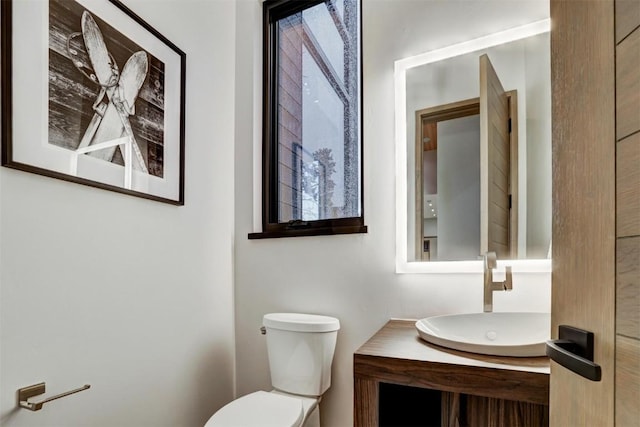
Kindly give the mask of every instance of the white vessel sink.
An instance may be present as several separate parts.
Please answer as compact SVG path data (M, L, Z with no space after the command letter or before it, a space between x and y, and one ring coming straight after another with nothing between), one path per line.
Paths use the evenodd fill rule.
M545 356L545 342L550 339L550 313L542 313L492 312L490 313L477 313L435 316L419 320L415 323L419 336L428 342L453 349L470 352L490 355L524 357Z

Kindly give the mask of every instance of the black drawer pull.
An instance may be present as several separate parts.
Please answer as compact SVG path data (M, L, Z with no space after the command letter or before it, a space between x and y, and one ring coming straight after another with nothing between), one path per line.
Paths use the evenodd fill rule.
M554 361L568 369L592 381L601 381L601 367L593 362L593 333L569 326L563 325L559 325L559 339L555 340L550 340L546 342L546 354Z

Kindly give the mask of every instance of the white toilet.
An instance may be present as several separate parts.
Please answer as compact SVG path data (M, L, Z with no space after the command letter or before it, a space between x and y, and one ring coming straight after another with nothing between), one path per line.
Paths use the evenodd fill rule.
M263 334L266 330L267 346L273 392L259 391L244 396L231 402L222 408L209 419L204 427L320 427L319 406L322 394L330 387L331 377L331 368L338 331L340 327L338 319L326 316L292 313L270 313L263 317Z

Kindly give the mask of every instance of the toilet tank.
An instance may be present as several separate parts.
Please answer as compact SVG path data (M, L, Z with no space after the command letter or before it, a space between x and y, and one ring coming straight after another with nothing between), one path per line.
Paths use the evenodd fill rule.
M340 325L338 319L331 317L318 315L294 313L271 313L263 316L263 325L266 330L266 338L272 385L276 389L288 393L307 396L320 396L328 389L331 383L331 370L337 335Z

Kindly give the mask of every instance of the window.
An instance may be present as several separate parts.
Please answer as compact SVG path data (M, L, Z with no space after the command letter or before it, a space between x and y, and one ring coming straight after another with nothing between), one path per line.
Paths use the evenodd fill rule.
M366 232L363 219L362 194L360 0L266 0L264 4L263 181L263 232L249 234L250 238L278 237Z

